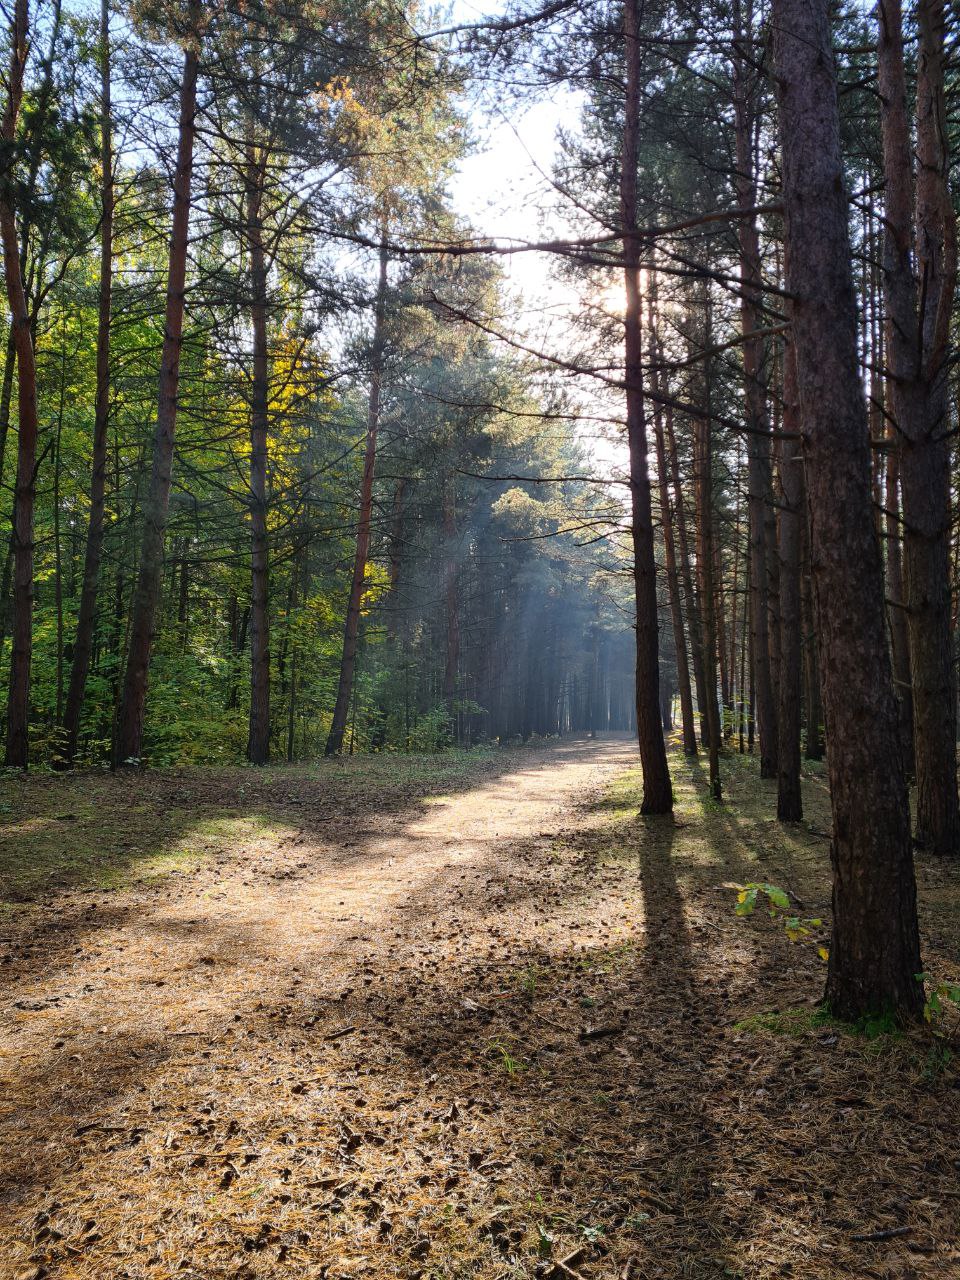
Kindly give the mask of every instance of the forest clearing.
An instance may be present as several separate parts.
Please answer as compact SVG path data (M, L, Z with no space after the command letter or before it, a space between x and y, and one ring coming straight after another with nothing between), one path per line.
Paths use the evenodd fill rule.
M2 993L0 1273L91 1280L112 1277L540 1277L881 1277L887 1280L960 1275L958 1063L930 1032L898 1033L889 1025L857 1030L817 1014L821 960L762 914L737 918L730 883L765 879L787 886L811 916L829 907L827 807L821 770L806 771L809 824L786 830L769 817L769 792L748 763L731 771L727 804L710 802L700 769L676 756L676 816L638 823L639 778L630 741L570 740L460 758L357 758L291 770L174 772L2 782L4 897L0 959ZM957 954L960 882L939 863L920 862L920 899L927 963L936 970ZM42 878L17 884L22 865L44 868Z

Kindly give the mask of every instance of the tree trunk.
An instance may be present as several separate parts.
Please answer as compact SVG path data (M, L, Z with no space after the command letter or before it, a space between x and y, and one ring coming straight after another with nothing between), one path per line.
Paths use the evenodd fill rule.
M779 470L780 506L778 528L780 603L780 656L778 730L778 784L777 817L782 822L802 821L801 768L801 532L803 489L803 464L799 441L787 438L782 441ZM783 425L786 436L798 431L800 424L795 352L791 343L785 349L783 359Z
M640 242L633 233L637 230L637 172L641 104L639 22L639 0L626 0L624 11L624 32L627 81L620 182L621 222L624 238L624 271L626 298L624 321L625 349L625 377L636 610L636 694L637 728L643 779L642 814L659 814L672 812L673 798L659 708L658 608L655 551L648 460L648 447L642 377L642 307L640 273Z
M4 361L2 381L0 383L0 472L1 474L6 453L6 444L8 436L11 413L12 393L16 363L16 350L12 325L8 332Z
M7 293L18 369L18 449L15 488L12 647L8 694L5 765L27 769L29 755L28 744L34 584L34 510L36 490L37 410L36 367L31 321L22 276L16 214L11 195L12 174L6 174L0 205L0 222ZM16 0L12 28L7 100L0 135L12 155L23 93L24 72L29 48L29 14L27 0Z
M828 738L828 758L833 818L833 931L826 990L827 1003L836 1015L850 1019L881 1013L915 1019L922 1010L921 966L907 796L884 615L883 569L873 516L867 412L858 364L856 299L852 280L847 196L844 184L829 0L773 0L772 25L783 163L783 194L799 390L803 413L803 447L811 528L811 556Z
M263 237L262 208L265 163L251 143L246 175L247 237L250 260L250 318L253 342L253 358L251 396L250 518L251 522L251 609L250 614L251 682L247 756L251 763L262 766L268 763L270 754L270 670L268 506L267 483L269 411L269 370L267 324L267 268Z
M730 637L729 654L729 664L732 700L730 721L725 736L732 738L735 725L741 754L743 749L742 704L743 698L742 673L738 679L739 619L741 534L741 487L738 482L734 515ZM742 463L739 438L737 442L735 472L738 477L741 473Z
M720 705L720 717L721 739L729 736L729 726L731 722L732 675L727 661L725 595L723 558L720 539L713 537L713 544L716 635L721 696Z
M762 779L777 777L777 740L776 705L771 664L771 603L769 558L776 552L771 539L772 505L771 441L765 382L766 342L758 333L761 326L762 272L758 229L755 217L738 218L740 259L742 348L745 418L748 431L748 513L751 552L750 611L756 694L756 720L760 743L760 771ZM733 65L737 197L742 208L752 208L757 203L753 135L756 118L756 93L747 85L745 59L737 52ZM738 6L735 19L738 37L742 36ZM748 36L752 17L747 13Z
M678 449L673 424L672 408L668 405L665 410L665 439L673 489L680 574L686 603L686 621L691 653L699 719L701 744L706 747L708 742L706 711L707 700L699 603L693 581L685 505L680 473Z
M54 590L56 625L56 703L55 708L56 722L60 723L63 711L64 641L63 570L61 512L61 491L63 462L62 453L63 430L66 401L67 351L64 328L65 312L61 317L59 386L57 419L54 442L53 512L54 580Z
M368 402L367 429L361 488L358 525L353 574L346 615L344 638L336 702L330 729L325 748L325 756L331 756L341 753L350 707L358 645L362 596L371 532L372 503L385 343L385 328L388 260L385 234L379 255L379 276L375 306L374 331L371 352L371 378Z
M713 798L719 802L722 798L719 759L721 740L720 716L717 695L717 643L713 575L712 464L710 419L705 417L695 422L697 474L695 487L697 508L696 532L697 542L697 566L699 578L706 697L707 741L710 787Z
M443 692L454 742L458 742L458 717L455 709L460 648L459 603L458 595L456 501L455 474L451 471L444 475L442 505L445 602L446 624L445 661Z
M899 446L892 424L887 434L889 445L886 456L884 495L884 515L886 550L886 585L893 668L898 699L900 728L905 766L908 776L915 776L913 740L913 702L910 669L910 654L903 569L901 530L898 514L900 509L899 484Z
M697 757L696 729L679 578L663 423L663 412L660 402L656 399L653 413L662 532L666 573L676 656L677 682L681 708L682 737L684 754L689 757ZM650 287L650 318L651 334L650 349L653 362L662 360L662 352L656 328L657 321L655 300L656 280L654 275Z
M714 800L721 801L722 795L719 760L722 730L718 700L717 659L718 642L714 574L715 559L714 538L711 419L710 414L711 392L711 363L708 356L703 363L703 402L706 413L694 421L696 528L698 591L701 617L707 728L710 790ZM709 350L712 338L710 286L707 282L704 286L704 349Z
M914 760L917 788L916 841L936 854L960 854L960 820L956 760L956 698L951 646L950 537L950 436L947 407L949 335L957 272L955 216L948 184L947 130L944 85L944 6L942 0L921 0L917 7L919 39L916 96L917 175L914 184L900 0L883 0L880 10L878 71L885 177L884 278L887 319L887 360L890 371L891 409L901 437L900 475L904 525L903 563L914 723Z
M96 353L96 382L89 515L80 602L63 724L64 733L63 764L68 768L74 763L93 645L103 548L110 397L110 334L112 287L114 192L111 126L111 68L108 0L101 0L100 38L101 42L101 100L100 105L101 203L99 305Z
M144 506L144 527L124 681L113 746L114 768L140 763L148 675L162 575L164 543L172 475L182 341L197 99L198 53L194 38L185 51L180 100L178 151L174 179L174 195L165 318L150 487ZM191 4L191 12L196 16L198 6Z

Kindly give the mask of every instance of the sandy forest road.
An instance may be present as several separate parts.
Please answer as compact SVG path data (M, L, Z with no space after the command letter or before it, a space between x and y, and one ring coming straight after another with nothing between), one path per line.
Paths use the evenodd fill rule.
M636 762L629 742L565 743L511 754L485 770L461 793L381 814L374 796L364 794L346 819L326 805L313 814L308 793L286 819L240 826L240 847L218 838L211 858L184 874L116 892L69 891L39 916L39 932L16 930L6 939L0 1048L0 1148L4 1153L0 1208L11 1252L24 1267L50 1234L28 1229L49 1200L74 1205L72 1231L56 1225L52 1263L73 1238L77 1252L60 1258L65 1274L109 1275L110 1257L129 1259L134 1268L169 1264L159 1231L151 1232L124 1213L123 1242L98 1219L95 1241L76 1229L98 1215L78 1206L93 1201L109 1215L109 1199L176 1197L149 1207L160 1215L183 1209L179 1189L154 1176L158 1162L179 1178L184 1160L148 1154L160 1136L166 1154L197 1145L171 1121L195 1108L188 1131L211 1093L236 1117L262 1108L263 1065L250 1050L266 1036L277 1086L309 1092L310 1041L338 1072L354 1040L367 1041L371 1016L400 1033L389 1005L423 998L422 974L496 952L508 900L542 888L528 854L544 847L569 807ZM121 805L138 791L118 778L97 804ZM360 1017L355 995L390 986L381 1015L365 997ZM220 1179L232 1141L220 1141L214 1187ZM303 1040L287 1043L282 1030L299 1019ZM0 1251L0 1275L20 1273ZM190 1263L189 1243L174 1261Z
M122 778L0 779L0 869L90 844L109 853L99 884L40 890L30 905L0 914L0 1280L647 1280L865 1280L960 1280L958 1070L926 1061L926 1045L892 1039L877 1046L811 1020L822 973L814 948L792 946L762 913L745 922L732 916L731 879L787 882L813 911L826 911L829 878L822 839L772 821L770 790L747 764L727 758L724 807L705 802L701 770L674 757L676 819L639 820L635 751L628 741L552 743L473 761L343 760L304 770L200 770ZM949 868L921 868L930 968L947 973L957 954L958 885ZM812 825L825 826L824 791L814 776L804 785Z

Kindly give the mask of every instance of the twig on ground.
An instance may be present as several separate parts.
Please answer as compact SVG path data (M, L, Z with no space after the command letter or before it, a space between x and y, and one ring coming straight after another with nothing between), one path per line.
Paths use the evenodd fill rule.
M879 1242L911 1234L913 1228L908 1226L902 1226L872 1232L852 1235L851 1240L858 1242Z

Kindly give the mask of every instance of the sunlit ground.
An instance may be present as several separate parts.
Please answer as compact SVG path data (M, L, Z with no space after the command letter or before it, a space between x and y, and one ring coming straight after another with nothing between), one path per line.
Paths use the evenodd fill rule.
M4 780L2 963L0 1276L101 1277L521 1277L939 1277L960 1274L956 1206L957 1074L946 1043L929 1036L868 1035L824 1020L814 1004L824 976L814 945L792 944L777 921L733 915L734 883L765 879L787 887L807 916L828 914L825 794L819 776L805 780L808 824L786 832L770 819L773 796L748 761L725 759L726 805L707 800L701 770L673 757L679 805L674 820L641 820L633 745L613 740L564 743L491 755L340 761L307 769ZM946 973L957 962L958 877L950 867L921 867L928 968Z

